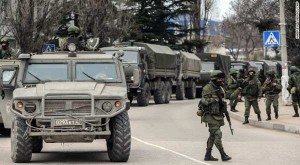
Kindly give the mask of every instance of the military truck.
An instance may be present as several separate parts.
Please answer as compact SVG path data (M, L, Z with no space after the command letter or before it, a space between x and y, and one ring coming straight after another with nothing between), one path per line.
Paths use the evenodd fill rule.
M76 53L73 45L70 53L64 52L40 55L22 54L19 57L21 63L17 66L13 65L11 66L1 67L1 77L8 71L13 71L13 76L10 82L6 83L4 78L0 82L5 94L4 98L11 99L5 109L1 109L2 119L8 119L3 121L6 128L11 128L11 157L14 163L30 162L33 153L40 153L43 147L43 141L47 143L91 142L96 139L106 139L108 155L111 161L116 162L125 162L129 159L131 140L130 123L127 111L131 107L127 98L127 90L125 76L119 54L110 55L88 52L81 53L81 52ZM10 114L13 114L13 119L8 120Z
M249 68L257 68L257 66L255 62L251 61L232 61L231 64L231 68L236 68L234 69L240 70L242 69L246 72L248 72Z
M226 55L219 54L215 53L204 53L199 55L202 62L201 64L202 66L201 74L200 75L200 80L197 84L197 97L201 97L202 89L210 80L210 72L213 70L220 70L226 74L226 76L229 75L230 68L231 64L231 60L230 56Z
M180 84L178 95L177 99L183 99L183 95L190 99L194 98L195 93L193 90L195 87L195 80L200 77L197 74L197 69L199 73L199 69L200 65L198 60L190 54L182 52L175 52L167 46L156 45L137 42L133 42L131 43L124 43L121 45L110 47L100 48L105 53L112 54L120 50L124 52L123 62L128 88L128 96L130 100L137 99L138 106L145 106L149 105L149 101L152 94L154 97L154 102L157 104L169 103L171 98L173 84ZM140 78L134 79L134 75L139 75ZM136 85L133 84L137 81Z
M266 79L266 75L269 70L273 70L277 73L275 74L279 74L277 72L276 62L275 64L273 61L266 60L262 60L260 61L255 61L255 63L258 69L258 74L260 82L263 83Z
M7 118L5 114L5 111L3 111L4 113L4 118L1 117L3 116L1 112L1 111L6 109L7 103L8 103L12 97L12 93L7 91L11 91L12 90L12 86L8 85L11 83L14 83L13 76L14 78L15 73L14 69L19 67L20 61L18 60L6 60L4 59L0 60L0 67L5 70L2 75L3 83L3 85L6 87L1 90L0 109L1 107L0 116L0 134L4 136L9 136L10 134L10 130L9 128L5 128L4 121L6 121L9 117Z

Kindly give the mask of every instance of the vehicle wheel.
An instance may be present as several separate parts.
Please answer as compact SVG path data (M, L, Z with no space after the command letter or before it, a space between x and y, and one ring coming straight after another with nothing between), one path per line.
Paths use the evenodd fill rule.
M111 134L110 138L107 141L107 147L109 159L113 162L127 162L129 158L131 146L131 138L130 123L129 119L128 114L127 112L123 112L118 115L112 118L111 119L109 123Z
M172 83L168 81L166 81L165 84L166 88L165 95L165 103L168 104L169 104L171 98L172 90Z
M165 103L165 93L166 91L165 84L162 80L159 85L158 89L155 89L154 96L154 102L157 104L161 104Z
M185 81L181 81L179 85L176 86L176 99L179 100L184 100L185 96L184 98L185 93L184 82Z
M185 94L186 98L191 99L195 99L196 95L196 85L194 81L192 79L192 87L186 88L186 93Z
M32 148L31 137L29 137L26 133L28 127L26 124L24 119L17 117L16 117L14 121L13 121L11 137L11 157L14 163L25 163L30 162L32 155Z
M32 153L40 153L43 148L43 138L41 137L33 137L31 138L32 140Z
M149 101L151 96L150 86L149 83L145 83L145 84L142 90L140 91L142 92L137 93L137 102L139 106L147 106L149 105Z
M0 133L2 136L9 137L11 133L11 129L7 129L5 128L3 123L1 123L0 126Z

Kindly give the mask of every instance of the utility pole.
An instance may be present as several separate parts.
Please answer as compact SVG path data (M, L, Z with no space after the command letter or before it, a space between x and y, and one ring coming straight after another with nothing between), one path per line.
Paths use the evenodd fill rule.
M291 100L289 96L290 96L289 92L287 90L289 76L288 73L287 52L286 33L286 29L285 14L285 3L284 5L285 0L280 0L280 22L281 40L281 50L282 68L282 75L281 79L282 85L282 100L285 105L290 105L290 100Z

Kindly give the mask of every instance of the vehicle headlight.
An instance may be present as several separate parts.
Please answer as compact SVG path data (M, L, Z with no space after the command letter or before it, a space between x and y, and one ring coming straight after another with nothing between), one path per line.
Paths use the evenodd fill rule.
M120 101L116 101L115 103L115 107L118 109L120 109L122 106L122 102Z
M69 51L74 52L76 51L76 45L73 43L69 43L68 46L67 46Z
M134 82L134 77L133 76L130 78L132 82L133 80Z
M102 109L107 112L109 112L113 109L113 105L109 102L104 102L102 105Z
M23 109L24 105L22 101L21 103L20 101L16 103L16 108L21 109Z

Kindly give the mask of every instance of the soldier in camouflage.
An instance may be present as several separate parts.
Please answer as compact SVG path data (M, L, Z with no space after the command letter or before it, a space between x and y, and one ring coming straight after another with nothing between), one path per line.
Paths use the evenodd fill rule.
M228 90L226 95L230 96L229 97L230 103L230 107L232 112L239 112L236 109L236 108L238 101L238 95L235 95L236 91L239 90L239 84L237 79L238 71L236 69L232 68L230 70L230 77L228 77L227 82L227 84Z
M227 112L226 105L227 107L226 102L223 101L225 94L224 89L221 87L224 83L225 74L220 71L215 70L217 71L212 71L211 76L211 80L203 89L201 102L204 108L203 109L204 113L202 117L203 122L204 122L208 125L210 134L208 139L207 142L207 147L205 156L204 160L207 161L216 161L219 159L214 158L211 154L212 149L214 144L220 152L222 160L226 161L231 159L224 151L222 143L222 133L220 127L224 125L224 116L223 111L226 110Z
M300 107L300 91L299 87L300 81L300 69L295 66L291 66L290 70L291 72L291 74L289 78L287 90L289 91L292 96L292 103L295 113L293 116L294 117L299 117L298 108L299 105Z
M10 48L9 47L9 40L5 37L3 38L2 38L0 42L1 46L0 53L0 59L11 59L13 56L13 54Z
M265 120L271 120L271 106L273 103L273 106L276 120L278 117L278 109L279 103L278 101L279 97L279 93L280 93L282 88L280 80L276 79L275 71L271 70L267 72L267 78L263 85L262 90L266 97L266 111L268 118Z
M260 114L261 112L259 108L258 102L260 99L262 95L261 84L256 75L256 71L255 68L250 68L248 72L248 76L244 81L242 85L243 88L242 93L242 94L245 98L245 112L244 114L245 118L245 122L244 120L243 124L248 124L249 122L249 118L251 106L253 107L255 112L257 115L258 121L261 121L261 117Z

